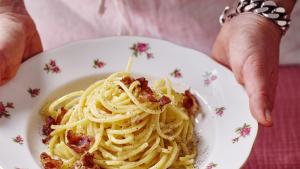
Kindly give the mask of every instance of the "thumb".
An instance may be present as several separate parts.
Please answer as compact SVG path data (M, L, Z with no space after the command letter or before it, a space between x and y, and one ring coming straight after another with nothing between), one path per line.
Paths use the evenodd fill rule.
M242 75L246 90L249 96L250 105L250 109L255 119L261 124L265 126L272 126L271 112L273 108L273 103L275 95L275 91L277 82L277 68L275 65L274 67L264 60L262 56L256 56L254 55L247 58L243 66L242 71Z

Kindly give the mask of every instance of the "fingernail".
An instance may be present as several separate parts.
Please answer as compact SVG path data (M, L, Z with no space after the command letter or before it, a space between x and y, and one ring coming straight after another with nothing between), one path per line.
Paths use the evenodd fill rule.
M270 110L266 110L265 113L265 117L268 122L272 123L272 119L270 114Z

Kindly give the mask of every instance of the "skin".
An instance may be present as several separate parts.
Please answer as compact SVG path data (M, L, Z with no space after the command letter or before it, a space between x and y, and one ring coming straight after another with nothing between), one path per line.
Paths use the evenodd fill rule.
M232 70L238 82L244 85L249 96L251 112L257 121L266 126L271 126L272 124L270 113L272 111L278 76L279 52L279 47L281 36L281 32L277 26L264 18L251 14L242 14L230 20L230 23L224 25L217 38L214 45L212 54L216 60L228 67Z
M40 38L35 25L32 19L25 8L23 1L18 0L14 1L8 0L0 0L0 63L0 85L4 84L13 77L14 77L22 61L23 61L38 53L39 53L43 50Z
M224 24L217 37L212 52L212 56L219 62L232 70L238 82L244 85L249 97L249 104L252 115L261 125L269 127L273 125L271 115L275 97L278 78L279 54L280 42L282 35L282 33L278 26L271 21L263 17L250 13L244 13L235 17L231 20ZM290 14L297 0L275 0L276 3L286 9L287 14Z
M237 16L223 26L215 42L212 52L213 57L219 62L232 70L238 82L244 85L249 97L249 103L251 111L255 119L261 124L265 126L272 126L271 112L273 107L278 76L279 48L281 37L281 31L274 23L262 17L252 14L242 14ZM14 77L22 61L27 59L43 50L38 32L32 19L26 10L23 1L19 0L0 0L0 85L4 84ZM294 0L275 0L278 5L285 7L288 13L290 13L296 1Z

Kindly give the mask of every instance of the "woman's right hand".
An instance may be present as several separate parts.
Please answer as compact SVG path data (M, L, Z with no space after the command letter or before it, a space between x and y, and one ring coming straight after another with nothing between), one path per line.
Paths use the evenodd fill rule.
M40 38L34 23L27 11L22 0L0 0L0 85L4 84L9 80L14 77L22 61L23 61L38 53L39 53L43 50Z

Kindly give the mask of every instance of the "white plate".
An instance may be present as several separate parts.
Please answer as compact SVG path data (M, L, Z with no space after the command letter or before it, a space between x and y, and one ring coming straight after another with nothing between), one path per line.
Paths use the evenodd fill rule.
M199 154L197 160L197 168L214 169L236 169L241 167L249 155L257 133L258 124L249 113L248 98L242 86L237 83L232 73L224 67L215 62L207 56L194 50L181 47L165 41L138 37L114 37L102 39L78 42L61 48L45 52L25 62L21 67L16 77L4 86L0 87L0 129L0 168L7 169L31 169L40 168L39 155L45 147L41 141L41 118L39 114L39 108L50 98L54 98L75 90L84 88L93 82L106 76L116 71L124 70L129 56L134 55L134 49L129 49L136 43L147 43L146 48L140 45L138 49L137 57L134 62L133 73L140 75L158 78L168 77L180 88L192 88L199 98L202 106L203 116L199 115L196 119L196 132L200 139ZM49 64L52 59L56 64Z

